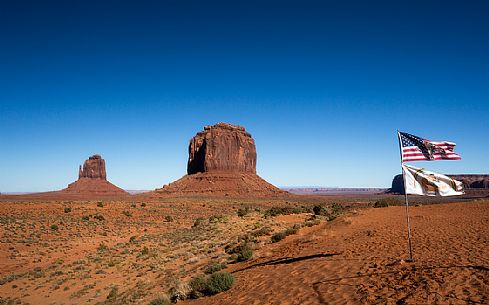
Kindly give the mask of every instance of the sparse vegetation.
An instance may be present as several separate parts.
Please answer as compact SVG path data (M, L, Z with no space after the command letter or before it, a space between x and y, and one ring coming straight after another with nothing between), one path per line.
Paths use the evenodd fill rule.
M286 236L285 232L278 232L274 234L271 237L271 241L274 243L278 242L285 238L287 235Z
M223 263L213 262L212 262L205 268L204 273L208 274L212 274L213 273L221 270L227 268L227 265Z
M97 203L97 207L104 207L104 203L102 201L98 201Z
M100 243L98 247L97 246L97 250L100 252L103 252L107 250L108 250L108 246L103 243Z
M190 291L187 297L194 298L198 298L207 295L212 295L228 290L233 286L234 282L234 277L229 272L223 271L219 271L211 274L207 279L202 276L198 276L192 279L189 284Z
M141 207L145 207L148 205L144 202L141 202Z
M166 297L159 297L157 298L152 300L148 305L171 305L171 301Z
M171 215L166 215L165 217L165 221L168 222L173 222L174 219L173 218Z
M265 211L264 216L267 217L272 217L280 215L287 215L294 214L307 213L311 210L305 207L273 207Z
M391 206L401 205L401 203L398 199L391 197L387 197L389 198L384 198L380 199L374 203L374 208L379 208Z
M250 209L247 207L243 207L245 208L240 208L237 210L237 214L239 217L243 217L247 215L248 213L249 215Z
M59 225L53 224L50 226L51 230L56 231L59 229L58 226Z
M209 278L207 281L206 286L206 291L209 295L213 295L230 289L233 286L234 282L234 277L229 272L223 271L218 271L220 272L213 273Z
M128 217L131 217L132 215L133 214L129 211L125 210L121 213L124 215Z
M287 236L292 235L297 233L300 228L300 225L294 225L294 226L287 229L283 231L273 234L271 238L272 243L274 243L278 242L282 240Z
M118 287L112 287L108 295L107 296L107 300L111 300L112 301L116 300L116 299L118 295Z
M230 247L225 251L229 254L233 254L233 261L238 262L240 262L248 260L252 258L253 254L253 250L248 242L244 242L234 247Z
M65 207L64 209L64 213L70 213L72 211L71 207Z

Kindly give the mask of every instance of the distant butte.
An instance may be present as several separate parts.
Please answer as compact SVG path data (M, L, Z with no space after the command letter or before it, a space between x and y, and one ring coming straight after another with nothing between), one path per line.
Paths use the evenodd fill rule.
M189 141L189 156L187 166L187 175L176 181L156 190L155 194L190 195L194 194L213 195L243 195L272 196L287 194L264 180L256 174L256 161L257 157L255 143L252 137L243 127L225 123L219 123L212 126L205 126L203 131L199 132Z
M100 155L94 155L89 157L89 159L84 161L83 167L79 166L79 176L78 180L68 185L68 187L60 191L60 193L65 194L90 195L115 196L120 195L128 195L128 193L122 189L114 185L107 180L105 161Z

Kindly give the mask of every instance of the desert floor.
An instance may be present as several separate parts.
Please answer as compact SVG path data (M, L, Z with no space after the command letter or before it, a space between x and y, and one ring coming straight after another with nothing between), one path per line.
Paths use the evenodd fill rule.
M209 265L224 263L235 278L235 285L229 290L210 297L179 301L183 304L489 304L489 200L484 200L415 206L410 208L414 262L406 262L408 253L404 207L368 208L376 199L331 198L293 196L289 198L263 199L213 198L175 198L80 201L34 201L0 202L0 304L147 304L158 296L168 295L204 272ZM244 242L253 248L253 258L238 263L232 250ZM277 242L270 241L273 234L287 230L292 234ZM325 207L319 215L312 213L313 206Z

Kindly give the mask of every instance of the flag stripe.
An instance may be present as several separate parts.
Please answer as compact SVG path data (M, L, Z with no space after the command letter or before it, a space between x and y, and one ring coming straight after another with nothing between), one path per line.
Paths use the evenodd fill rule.
M462 157L453 151L456 145L454 142L444 141L432 141L415 136L407 133L399 132L402 151L402 162L415 161L421 161L425 160L429 161L440 160L460 160Z

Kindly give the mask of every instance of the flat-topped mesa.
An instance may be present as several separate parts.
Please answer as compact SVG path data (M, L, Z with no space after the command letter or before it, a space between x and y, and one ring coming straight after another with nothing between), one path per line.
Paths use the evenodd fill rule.
M199 173L210 172L251 173L256 174L256 149L254 141L250 134L246 132L244 127L223 123L204 127L204 131L198 133L190 140L189 149L189 156L187 168L188 175Z
M98 179L107 180L106 178L106 174L105 161L101 156L96 154L97 155L90 156L88 160L84 160L83 169L81 165L79 168L79 179L84 178Z

